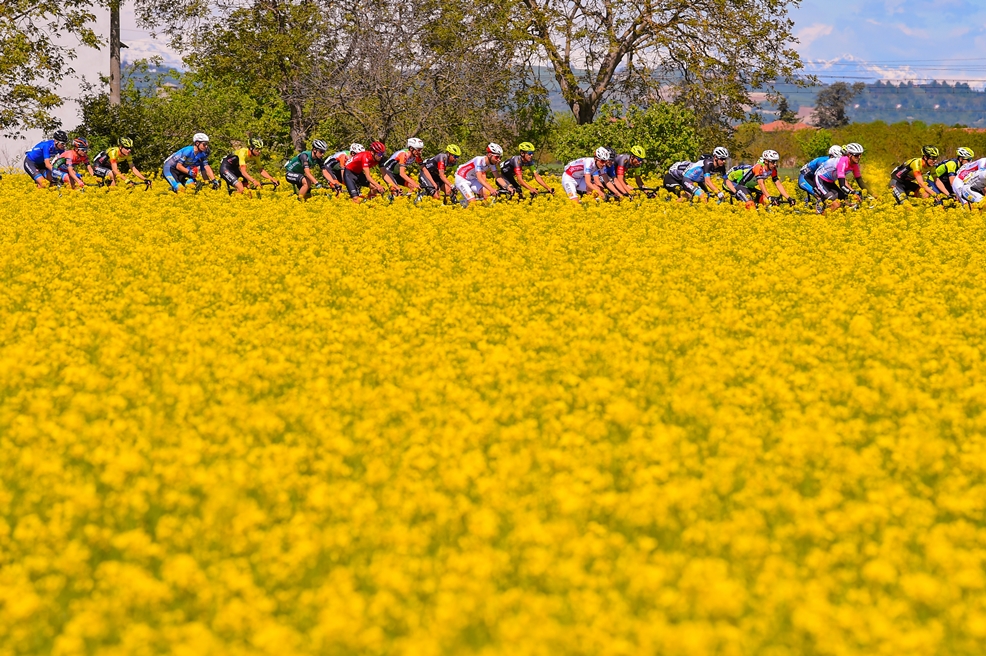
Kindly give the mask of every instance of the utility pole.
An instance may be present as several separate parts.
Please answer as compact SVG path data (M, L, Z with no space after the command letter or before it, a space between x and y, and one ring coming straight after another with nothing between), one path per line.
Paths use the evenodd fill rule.
M109 99L111 105L119 105L121 101L121 39L120 16L120 0L109 0L110 14L109 45L110 55L110 92Z

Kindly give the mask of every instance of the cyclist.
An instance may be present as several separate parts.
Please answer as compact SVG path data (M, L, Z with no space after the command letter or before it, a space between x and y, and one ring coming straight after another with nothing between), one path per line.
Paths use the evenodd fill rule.
M646 156L645 148L635 144L628 154L618 154L614 156L612 164L607 169L606 174L612 181L612 185L620 196L632 197L633 191L626 182L625 177L627 170L639 168ZM635 180L638 188L645 186L638 170L635 174Z
M377 182L372 176L368 175L368 169L379 166L386 156L386 146L382 142L376 141L370 145L370 149L354 156L348 161L343 171L343 181L354 203L361 203L364 199L361 195L362 187L368 187L370 191L366 199L372 198L376 194L381 194L385 192L385 188Z
M458 145L448 144L444 153L440 153L424 161L419 179L424 191L437 199L440 192L447 196L452 194L454 187L446 176L446 170L450 167L455 167L462 152ZM429 177L425 177L426 170Z
M798 183L798 187L804 191L807 195L806 203L810 203L819 196L817 188L815 186L815 175L819 167L825 162L832 158L838 158L843 156L843 146L839 145L834 145L829 148L827 155L816 158L807 163L800 169Z
M534 162L534 157L535 146L530 142L524 142L518 145L519 154L503 161L500 170L501 177L497 182L504 181L507 185L507 189L516 189L520 197L523 198L523 189L528 190L532 196L536 195L540 192L524 180L522 168L531 168L534 180L549 193L554 193L554 189L548 186L540 176Z
M64 151L55 156L51 163L53 180L61 184L69 183L72 188L78 187L83 190L85 185L77 169L85 165L91 176L93 173L93 168L88 157L89 142L84 138L78 137L73 140L72 148Z
M208 161L210 152L209 137L203 133L196 133L193 137L193 144L185 147L174 153L166 159L163 165L164 176L170 185L173 192L177 193L180 187L196 181L197 176L190 171L194 168L204 171L215 190L220 184L213 171Z
M922 148L922 157L911 158L894 168L890 177L890 187L897 204L901 204L909 194L916 194L923 198L927 198L936 195L938 192L930 187L924 180L923 169L930 168L929 175L934 178L936 162L940 155L939 149L934 146L927 145Z
M280 183L271 176L262 165L260 161L260 153L264 146L263 140L252 136L248 141L247 147L240 148L224 157L220 165L220 175L226 183L230 195L235 191L240 194L244 193L244 180L254 189L259 188L260 184L248 171L247 165L252 164L260 168L260 175L272 183L276 189Z
M778 177L777 166L779 159L779 154L773 150L764 150L758 164L752 166L741 164L730 169L724 179L724 184L735 196L739 200L745 203L747 208L752 209L756 203L766 204L770 196L767 189L766 180L771 180L780 194L791 206L796 202L787 192L783 184Z
M725 166L730 155L726 147L715 147L711 156L707 155L700 159L685 170L682 176L684 190L692 197L700 197L704 196L711 197L714 193L721 201L725 194L712 182L712 175L717 174L725 178L726 173Z
M132 138L121 137L118 142L118 146L113 146L101 152L93 159L94 167L94 175L100 179L99 185L115 186L118 180L123 180L123 175L118 168L120 163L129 162L131 172L141 181L149 185L150 181L136 167L131 159L133 144Z
M52 159L65 150L68 140L68 134L62 130L58 130L53 133L52 139L40 142L27 152L23 165L25 172L32 177L38 188L42 187L42 178L50 183L53 179Z
M852 172L861 190L865 190L866 186L862 178L859 162L864 151L863 147L857 143L850 143L843 148L845 155L827 160L816 170L815 184L820 200L833 201L831 209L836 209L840 206L840 202L855 192L846 183L846 171Z
M296 188L298 199L303 201L310 196L310 192L318 183L311 169L324 170L324 161L328 146L323 140L315 139L312 143L311 149L297 154L284 165L286 180Z
M365 151L364 145L355 142L350 145L349 150L343 150L325 158L322 168L323 176L330 186L338 193L342 187L342 173L343 169L350 159L354 156Z
M381 166L383 180L390 186L392 192L396 192L398 185L403 186L413 191L419 189L419 184L414 181L407 170L408 166L412 164L420 165L423 163L422 152L424 144L421 139L412 137L407 140L407 148L394 152Z
M580 158L568 163L565 168L561 180L562 186L570 200L579 203L581 195L590 192L598 198L605 197L604 186L599 180L611 158L611 153L607 147L603 146L596 149L593 157Z
M502 147L495 143L489 143L485 155L477 156L457 168L454 177L454 185L462 196L462 204L465 206L474 201L484 199L497 193L496 188L488 183L487 177L488 173L493 175L495 181L499 184L499 166L503 153Z
M686 160L682 160L671 165L665 174L663 181L663 186L665 190L678 197L683 198L685 193L684 182L684 172L694 164L690 161Z
M973 151L966 147L959 147L956 152L956 158L943 161L935 168L935 184L938 190L942 193L951 196L956 196L953 187L953 180L958 170L973 159L975 155Z
M959 199L972 205L981 202L984 198L986 183L986 158L971 161L959 168L952 181L953 190Z

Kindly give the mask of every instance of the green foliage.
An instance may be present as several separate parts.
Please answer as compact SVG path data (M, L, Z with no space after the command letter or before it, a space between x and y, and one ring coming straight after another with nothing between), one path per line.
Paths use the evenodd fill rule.
M831 146L835 143L831 134L825 129L817 130L805 130L794 133L803 158L808 161L826 154Z
M688 110L674 104L656 103L645 109L631 107L623 117L621 105L607 103L602 107L592 123L577 125L560 126L555 153L560 161L565 162L581 157L589 156L598 146L605 145L625 154L634 144L646 148L648 158L644 168L645 172L681 159L693 158L698 152L700 144L695 127L695 116Z
M51 110L63 104L59 89L60 80L73 72L67 63L76 56L73 47L64 43L71 38L85 46L98 47L101 41L89 25L96 19L90 12L92 3L87 0L67 0L50 3L39 3L28 0L4 0L0 5L0 131L7 136L18 136L23 129L38 128L48 131L59 126L59 122L51 114Z
M848 125L850 121L847 112L847 107L851 100L864 91L866 87L865 83L859 82L850 85L844 82L837 82L822 89L817 95L814 116L815 124L823 128L833 128Z
M146 62L139 62L125 70L120 106L110 106L107 91L91 88L85 91L81 100L81 122L74 132L90 139L95 150L112 145L121 135L135 139L134 160L139 169L155 169L173 152L190 143L193 133L202 131L209 135L215 159L227 153L236 142L244 142L248 136L260 136L268 145L267 151L278 163L292 151L288 133L288 115L283 103L273 92L262 96L252 96L238 87L222 85L213 80L190 73L178 76L176 88L161 87L163 76L150 73Z

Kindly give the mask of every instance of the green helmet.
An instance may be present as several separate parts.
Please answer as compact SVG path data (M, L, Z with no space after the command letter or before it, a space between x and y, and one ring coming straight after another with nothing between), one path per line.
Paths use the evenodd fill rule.
M462 151L458 146L453 144L449 144L446 148L446 153L458 157L462 155Z
M631 147L630 152L632 155L642 160L646 158L646 150L642 147L638 145L634 145L636 146Z
M930 145L927 145L922 148L922 152L923 156L929 159L936 159L940 156L940 152L938 148Z
M518 149L522 152L532 152L536 149L532 142L525 142L519 143Z
M127 137L121 137L119 140L119 146L124 148L131 149L133 148L133 140Z
M262 139L254 137L250 137L248 141L249 148L255 150L259 150L264 148L264 143Z

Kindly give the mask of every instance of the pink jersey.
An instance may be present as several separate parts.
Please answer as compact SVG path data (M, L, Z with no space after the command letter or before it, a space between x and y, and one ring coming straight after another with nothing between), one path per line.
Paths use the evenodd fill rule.
M567 164L564 171L565 174L574 179L581 179L587 176L597 176L602 172L595 166L595 160L592 156L575 160Z
M476 176L477 172L491 173L496 174L496 166L490 163L488 157L484 155L475 157L469 161L459 166L455 173L456 176L464 179L473 181L478 180Z
M845 179L847 170L852 172L856 178L861 177L861 171L858 163L853 163L849 156L843 156L839 158L834 158L822 163L817 172L818 178L827 182L834 182L838 179Z

